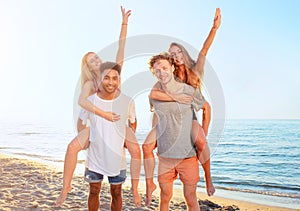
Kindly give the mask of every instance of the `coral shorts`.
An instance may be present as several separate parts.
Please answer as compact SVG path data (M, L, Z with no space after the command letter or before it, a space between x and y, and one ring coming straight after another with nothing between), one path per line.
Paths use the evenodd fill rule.
M158 172L158 182L161 183L168 183L173 182L177 179L178 175L183 184L192 185L194 185L198 183L200 179L199 172L199 167L198 160L196 156L192 157L183 159L178 159L159 157Z

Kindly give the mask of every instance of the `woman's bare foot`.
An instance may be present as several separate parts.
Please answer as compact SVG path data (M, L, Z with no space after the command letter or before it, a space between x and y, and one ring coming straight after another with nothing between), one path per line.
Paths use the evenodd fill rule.
M62 205L66 199L67 195L71 190L72 189L70 185L69 187L65 188L62 188L61 192L57 199L56 200L56 207L58 207L62 206Z
M147 181L146 184L146 194L145 205L148 206L151 204L152 200L152 193L155 191L156 187L155 183L153 182L153 178L152 181ZM149 180L151 179L146 179Z
M206 183L206 188L207 194L208 196L212 196L215 192L215 189L211 179L209 180L207 180Z
M131 193L132 193L135 206L138 208L141 206L141 199L139 194L137 190L134 191L131 187Z

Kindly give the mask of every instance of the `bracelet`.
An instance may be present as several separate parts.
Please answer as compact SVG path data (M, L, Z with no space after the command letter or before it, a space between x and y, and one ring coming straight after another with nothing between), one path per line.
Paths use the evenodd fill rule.
M129 25L127 24L121 23L123 24L121 25Z

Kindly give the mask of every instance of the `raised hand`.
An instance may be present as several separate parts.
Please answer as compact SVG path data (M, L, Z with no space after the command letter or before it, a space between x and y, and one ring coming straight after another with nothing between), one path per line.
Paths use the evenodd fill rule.
M221 23L221 17L220 8L216 8L216 10L214 20L213 27L217 29L218 29Z
M122 24L128 24L128 19L131 14L131 10L126 11L125 8L124 9L121 5L122 19Z

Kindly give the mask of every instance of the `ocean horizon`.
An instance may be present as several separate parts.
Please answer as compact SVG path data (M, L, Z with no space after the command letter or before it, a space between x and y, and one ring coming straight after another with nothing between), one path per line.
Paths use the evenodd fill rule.
M300 119L294 119L277 120L271 119L231 119L226 121L225 127L218 143L210 143L210 134L207 138L211 148L211 172L216 190L216 196L241 200L273 206L278 206L296 209L300 209ZM18 122L0 121L1 134L0 135L0 153L16 156L38 161L55 166L62 171L65 152L68 144L74 137L76 133L72 127L63 127L52 123L36 122ZM84 169L85 150L79 153L78 166L75 173L82 176ZM149 130L138 128L136 134L139 143L142 144ZM205 183L203 179L203 171L200 167L201 180L198 184L198 191L205 192ZM144 181L144 172L142 167L141 176L141 180ZM180 187L180 181L176 179L175 185ZM129 164L129 157L127 153L128 166Z

